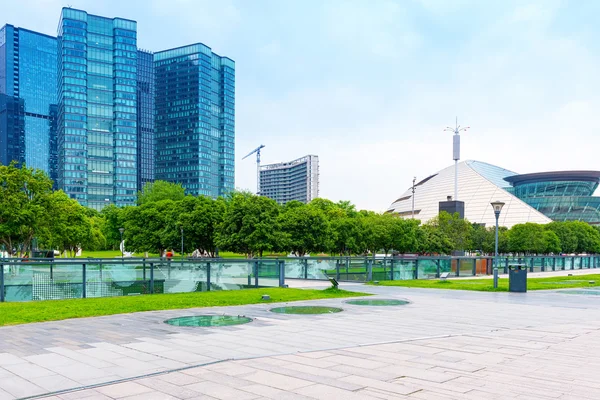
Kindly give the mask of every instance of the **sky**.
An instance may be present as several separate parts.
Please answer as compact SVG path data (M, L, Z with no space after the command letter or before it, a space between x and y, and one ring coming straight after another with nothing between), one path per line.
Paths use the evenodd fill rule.
M293 160L310 153L320 156L320 196L334 201L349 200L360 209L383 211L412 184L413 175L419 180L452 164L452 133L443 131L458 118L458 123L471 128L461 136L461 158L488 162L519 173L585 169L600 170L598 157L600 141L597 114L600 109L600 25L596 23L600 8L599 1L519 0L398 0L142 0L19 0L0 0L0 22L55 35L61 7L70 6L103 16L128 18L138 21L138 47L154 51L200 42L236 62L236 188L256 191L256 158L241 158L263 143L262 164Z

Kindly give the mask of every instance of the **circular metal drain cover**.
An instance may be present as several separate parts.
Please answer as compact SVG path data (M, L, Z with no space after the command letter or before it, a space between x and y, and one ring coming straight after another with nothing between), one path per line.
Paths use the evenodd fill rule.
M213 315L200 315L198 316L189 316L174 318L164 321L167 324L175 326L198 327L208 327L238 325L248 323L252 321L252 319L247 317L241 316Z
M348 304L354 305L369 306L396 306L409 304L410 302L405 300L391 299L357 299L355 300L349 300L345 302Z
M275 313L292 314L320 314L337 313L343 311L341 308L321 306L289 306L287 307L280 307L271 309L270 311Z

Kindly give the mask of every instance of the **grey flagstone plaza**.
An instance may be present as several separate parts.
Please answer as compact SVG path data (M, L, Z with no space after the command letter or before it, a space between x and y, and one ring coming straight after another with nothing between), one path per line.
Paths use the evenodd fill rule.
M52 399L251 399L258 398L281 399L307 398L328 399L600 399L600 383L597 379L600 362L600 296L567 294L557 291L520 294L430 290L341 284L344 289L368 291L380 298L408 299L412 304L394 307L349 305L343 300L324 300L296 303L339 306L345 310L341 313L312 316L269 313L272 304L149 312L4 327L0 328L0 400L30 397ZM209 328L174 327L163 323L168 318L199 314L245 315L255 319L249 324L229 327Z

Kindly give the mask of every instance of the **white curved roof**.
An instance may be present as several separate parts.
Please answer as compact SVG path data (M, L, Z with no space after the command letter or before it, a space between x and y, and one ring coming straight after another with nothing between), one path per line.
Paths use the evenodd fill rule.
M468 221L493 226L495 225L495 217L490 202L495 201L501 201L506 203L502 210L499 220L499 225L509 227L524 222L547 223L553 221L504 189L511 186L503 178L517 173L489 164L470 160L458 163L458 200L465 202L465 217ZM448 196L454 196L454 164L425 179L421 183L417 183L415 190L415 218L424 223L439 214L439 201L446 201ZM410 187L401 197L389 206L388 212L397 213L406 218L411 218L412 200L412 192Z

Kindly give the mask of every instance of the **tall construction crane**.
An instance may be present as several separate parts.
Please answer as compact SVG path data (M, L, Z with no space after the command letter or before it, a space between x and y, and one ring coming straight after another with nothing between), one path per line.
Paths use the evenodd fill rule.
M265 147L266 146L261 144L261 145L242 158L242 160L245 159L251 155L255 153L256 153L257 173L257 195L260 195L260 155L261 149Z

